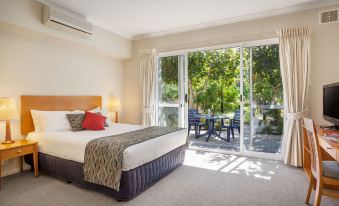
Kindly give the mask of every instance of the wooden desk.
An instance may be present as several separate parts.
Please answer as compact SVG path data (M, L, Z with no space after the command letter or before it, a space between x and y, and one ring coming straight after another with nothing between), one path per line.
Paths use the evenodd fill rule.
M323 137L324 134L331 134L335 133L339 134L339 131L337 131L325 130L316 125L317 135L318 133L319 142L321 149L322 160L330 160L339 162L339 143L337 142L331 141L324 138ZM303 158L304 171L310 179L311 175L311 159L310 155L309 142L306 135L304 129L304 136Z

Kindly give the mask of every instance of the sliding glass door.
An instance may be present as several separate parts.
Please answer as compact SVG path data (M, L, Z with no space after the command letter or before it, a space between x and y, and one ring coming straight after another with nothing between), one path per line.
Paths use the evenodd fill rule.
M162 126L177 127L185 127L185 55L177 55L175 56L166 56L158 58L158 76L157 111L157 119L158 125Z
M158 108L157 121L160 126L171 126L188 127L188 110L200 113L199 128L200 134L196 135L195 130L191 130L189 136L190 148L194 149L228 151L250 154L280 154L281 148L283 125L283 95L279 63L279 48L277 40L271 40L230 45L214 48L165 54L161 54L158 59L158 89L157 96ZM213 121L213 132L211 132L211 121Z
M240 110L240 47L231 47L227 48L188 52L188 103L189 109L195 110L205 117L200 118L199 124L205 125L200 128L201 137L196 138L193 130L189 136L190 147L193 149L209 149L223 151L233 151L240 152L240 140L238 130L239 127L235 128L234 136L230 137L231 133L227 131L230 124L234 117ZM214 131L208 139L208 130L210 126L214 126L217 136ZM225 139L231 139L227 143ZM239 121L236 125L240 126Z
M283 92L282 83L279 60L279 44L267 44L257 46L243 47L242 51L243 61L241 82L242 88L242 95L243 99L242 104L242 130L243 132L241 136L243 144L243 150L254 152L277 154L281 153L281 147L283 127Z

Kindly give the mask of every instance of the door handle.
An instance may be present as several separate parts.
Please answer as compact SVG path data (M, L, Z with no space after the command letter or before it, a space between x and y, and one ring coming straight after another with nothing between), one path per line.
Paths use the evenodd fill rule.
M185 103L189 102L188 101L188 96L189 95L185 94Z

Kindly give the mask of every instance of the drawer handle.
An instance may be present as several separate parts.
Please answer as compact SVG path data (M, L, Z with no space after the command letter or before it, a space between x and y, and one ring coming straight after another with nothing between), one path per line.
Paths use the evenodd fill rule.
M328 147L326 148L329 150L334 148Z
M23 151L19 150L17 152L18 154L22 152Z

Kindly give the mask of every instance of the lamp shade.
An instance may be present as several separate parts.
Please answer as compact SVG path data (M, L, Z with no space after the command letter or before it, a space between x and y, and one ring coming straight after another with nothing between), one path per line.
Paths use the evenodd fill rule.
M118 112L122 110L121 103L120 99L116 98L113 98L109 100L108 105L108 110L111 112Z
M14 98L3 97L1 98L0 99L0 120L3 121L8 120L19 119L19 116L16 105Z

